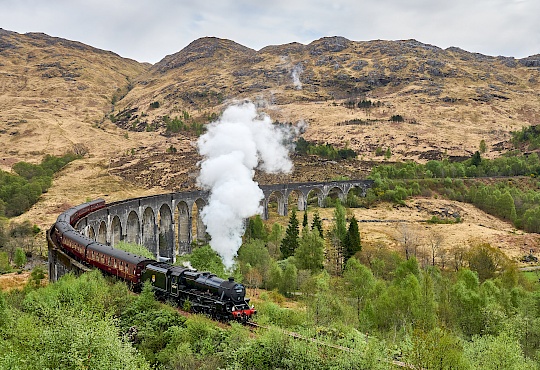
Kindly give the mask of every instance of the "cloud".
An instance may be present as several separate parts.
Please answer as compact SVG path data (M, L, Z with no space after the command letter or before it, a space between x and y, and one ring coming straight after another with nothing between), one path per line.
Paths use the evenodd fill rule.
M398 40L411 38L441 47L457 46L466 50L492 55L523 57L540 53L540 30L537 19L540 9L540 2L533 0L457 0L450 2L434 2L430 0L381 0L376 2L363 0L310 1L304 0L263 2L223 0L210 0L202 2L163 0L158 2L147 0L84 1L80 0L0 0L0 23L4 29L23 33L34 31L81 42L141 61L157 62L167 55L177 52L197 38L211 36L230 39L257 50L265 46L295 42L307 43L324 36L342 36L359 41L378 39Z

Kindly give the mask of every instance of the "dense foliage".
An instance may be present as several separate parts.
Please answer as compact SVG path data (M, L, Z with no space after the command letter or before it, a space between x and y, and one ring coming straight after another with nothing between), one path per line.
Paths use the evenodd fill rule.
M68 163L78 158L75 154L69 153L61 157L46 155L39 165L23 162L19 162L13 165L12 169L14 173L5 172L0 170L0 216L5 216L10 217L17 216L27 211L32 205L36 203L42 193L46 192L52 184L52 178L55 173Z
M380 200L402 203L408 197L418 195L431 196L435 194L444 196L449 199L468 202L489 213L512 222L515 227L531 232L540 232L540 201L539 184L535 179L540 170L540 162L537 153L526 156L505 156L492 160L475 160L476 156L463 162L430 161L424 165L411 162L379 166L373 169L370 177L375 180L374 187L368 191L366 198L360 198L351 193L347 201L348 206L368 206ZM521 179L503 178L497 177L513 177L515 176L527 176ZM492 177L489 181L481 181L487 176Z
M5 304L0 304L0 369L71 369L80 368L103 369L150 369L143 357L135 351L130 343L122 340L118 335L118 324L114 316L128 307L134 299L128 293L124 283L112 286L105 283L99 272L94 272L77 279L71 276L67 276L57 283L37 290L29 289L23 292L12 292L0 298Z
M540 148L540 128L537 124L536 126L523 127L521 131L513 132L512 135L513 142L516 147L520 147L521 145L525 145L528 149L532 150Z
M95 270L78 278L68 275L44 288L32 281L24 290L0 294L0 368L35 369L51 368L126 369L216 369L302 369L392 369L395 359L420 368L489 369L538 369L540 342L540 297L538 284L521 278L509 264L492 275L479 278L479 273L467 268L452 272L421 266L414 257L407 260L388 250L380 250L367 265L354 258L347 260L342 276L331 275L319 265L301 279L298 273L294 278L298 285L288 287L294 292L299 292L286 308L282 307L283 298L276 292L263 292L257 302L258 322L270 328L254 335L238 324L225 328L201 316L182 317L173 307L156 302L148 284L140 295L131 295L124 284L108 282ZM265 260L271 265L275 262L268 255L263 241L253 240L239 256L239 263L249 269L248 264L262 268ZM283 329L297 333L308 340L292 339ZM311 258L295 255L303 264ZM307 231L308 238L318 237L316 232ZM480 251L470 262L482 259ZM284 275L291 262L287 262L284 270L277 265ZM386 264L386 273L381 274L381 263ZM493 255L487 253L487 259L493 261ZM268 275L274 267L267 266Z
M323 145L310 142L300 137L295 144L295 150L298 154L303 155L316 155L327 159L338 160L350 158L356 158L357 155L355 151L349 148L337 149L332 145L327 143Z

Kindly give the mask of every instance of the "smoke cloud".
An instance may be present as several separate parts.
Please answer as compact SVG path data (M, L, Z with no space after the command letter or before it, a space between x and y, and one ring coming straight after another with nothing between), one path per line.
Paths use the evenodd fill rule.
M259 114L251 101L228 107L219 120L210 124L206 133L199 138L198 143L199 152L204 158L200 165L201 169L197 182L202 188L210 191L209 204L200 212L211 238L210 246L221 256L226 268L232 268L234 257L242 242L242 236L245 230L244 219L262 213L261 201L264 197L263 192L253 180L256 167L268 173L288 173L292 171L293 166L288 156L288 149L282 144L290 134L273 125L271 119L265 114Z
M301 90L302 88L302 84L300 80L300 75L302 74L303 70L303 68L301 64L299 63L294 66L291 74L293 81L293 83L295 87L297 90Z

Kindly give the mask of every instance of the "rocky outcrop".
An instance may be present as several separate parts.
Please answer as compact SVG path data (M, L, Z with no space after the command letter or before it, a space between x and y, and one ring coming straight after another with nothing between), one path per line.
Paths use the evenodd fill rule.
M537 55L529 56L530 57L520 59L519 62L522 65L526 67L540 67L540 54L535 54Z
M213 37L206 37L194 41L177 53L167 56L153 66L153 69L162 73L169 70L182 67L189 63L197 61L204 63L212 62L216 58L228 57L239 58L245 58L254 54L255 51L232 41Z

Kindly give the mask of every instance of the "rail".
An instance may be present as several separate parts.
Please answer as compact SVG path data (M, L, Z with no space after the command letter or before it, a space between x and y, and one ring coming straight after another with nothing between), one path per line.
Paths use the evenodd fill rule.
M298 333L293 332L282 329L279 329L282 333L293 338L313 343L318 346L322 346L346 352L353 353L357 351L348 347L333 344L324 342L320 340L313 338L307 337ZM395 366L402 368L417 369L414 365L408 364L404 362L395 360L388 360L384 361ZM249 321L245 325L254 329L261 329L268 330L270 327L262 325Z

